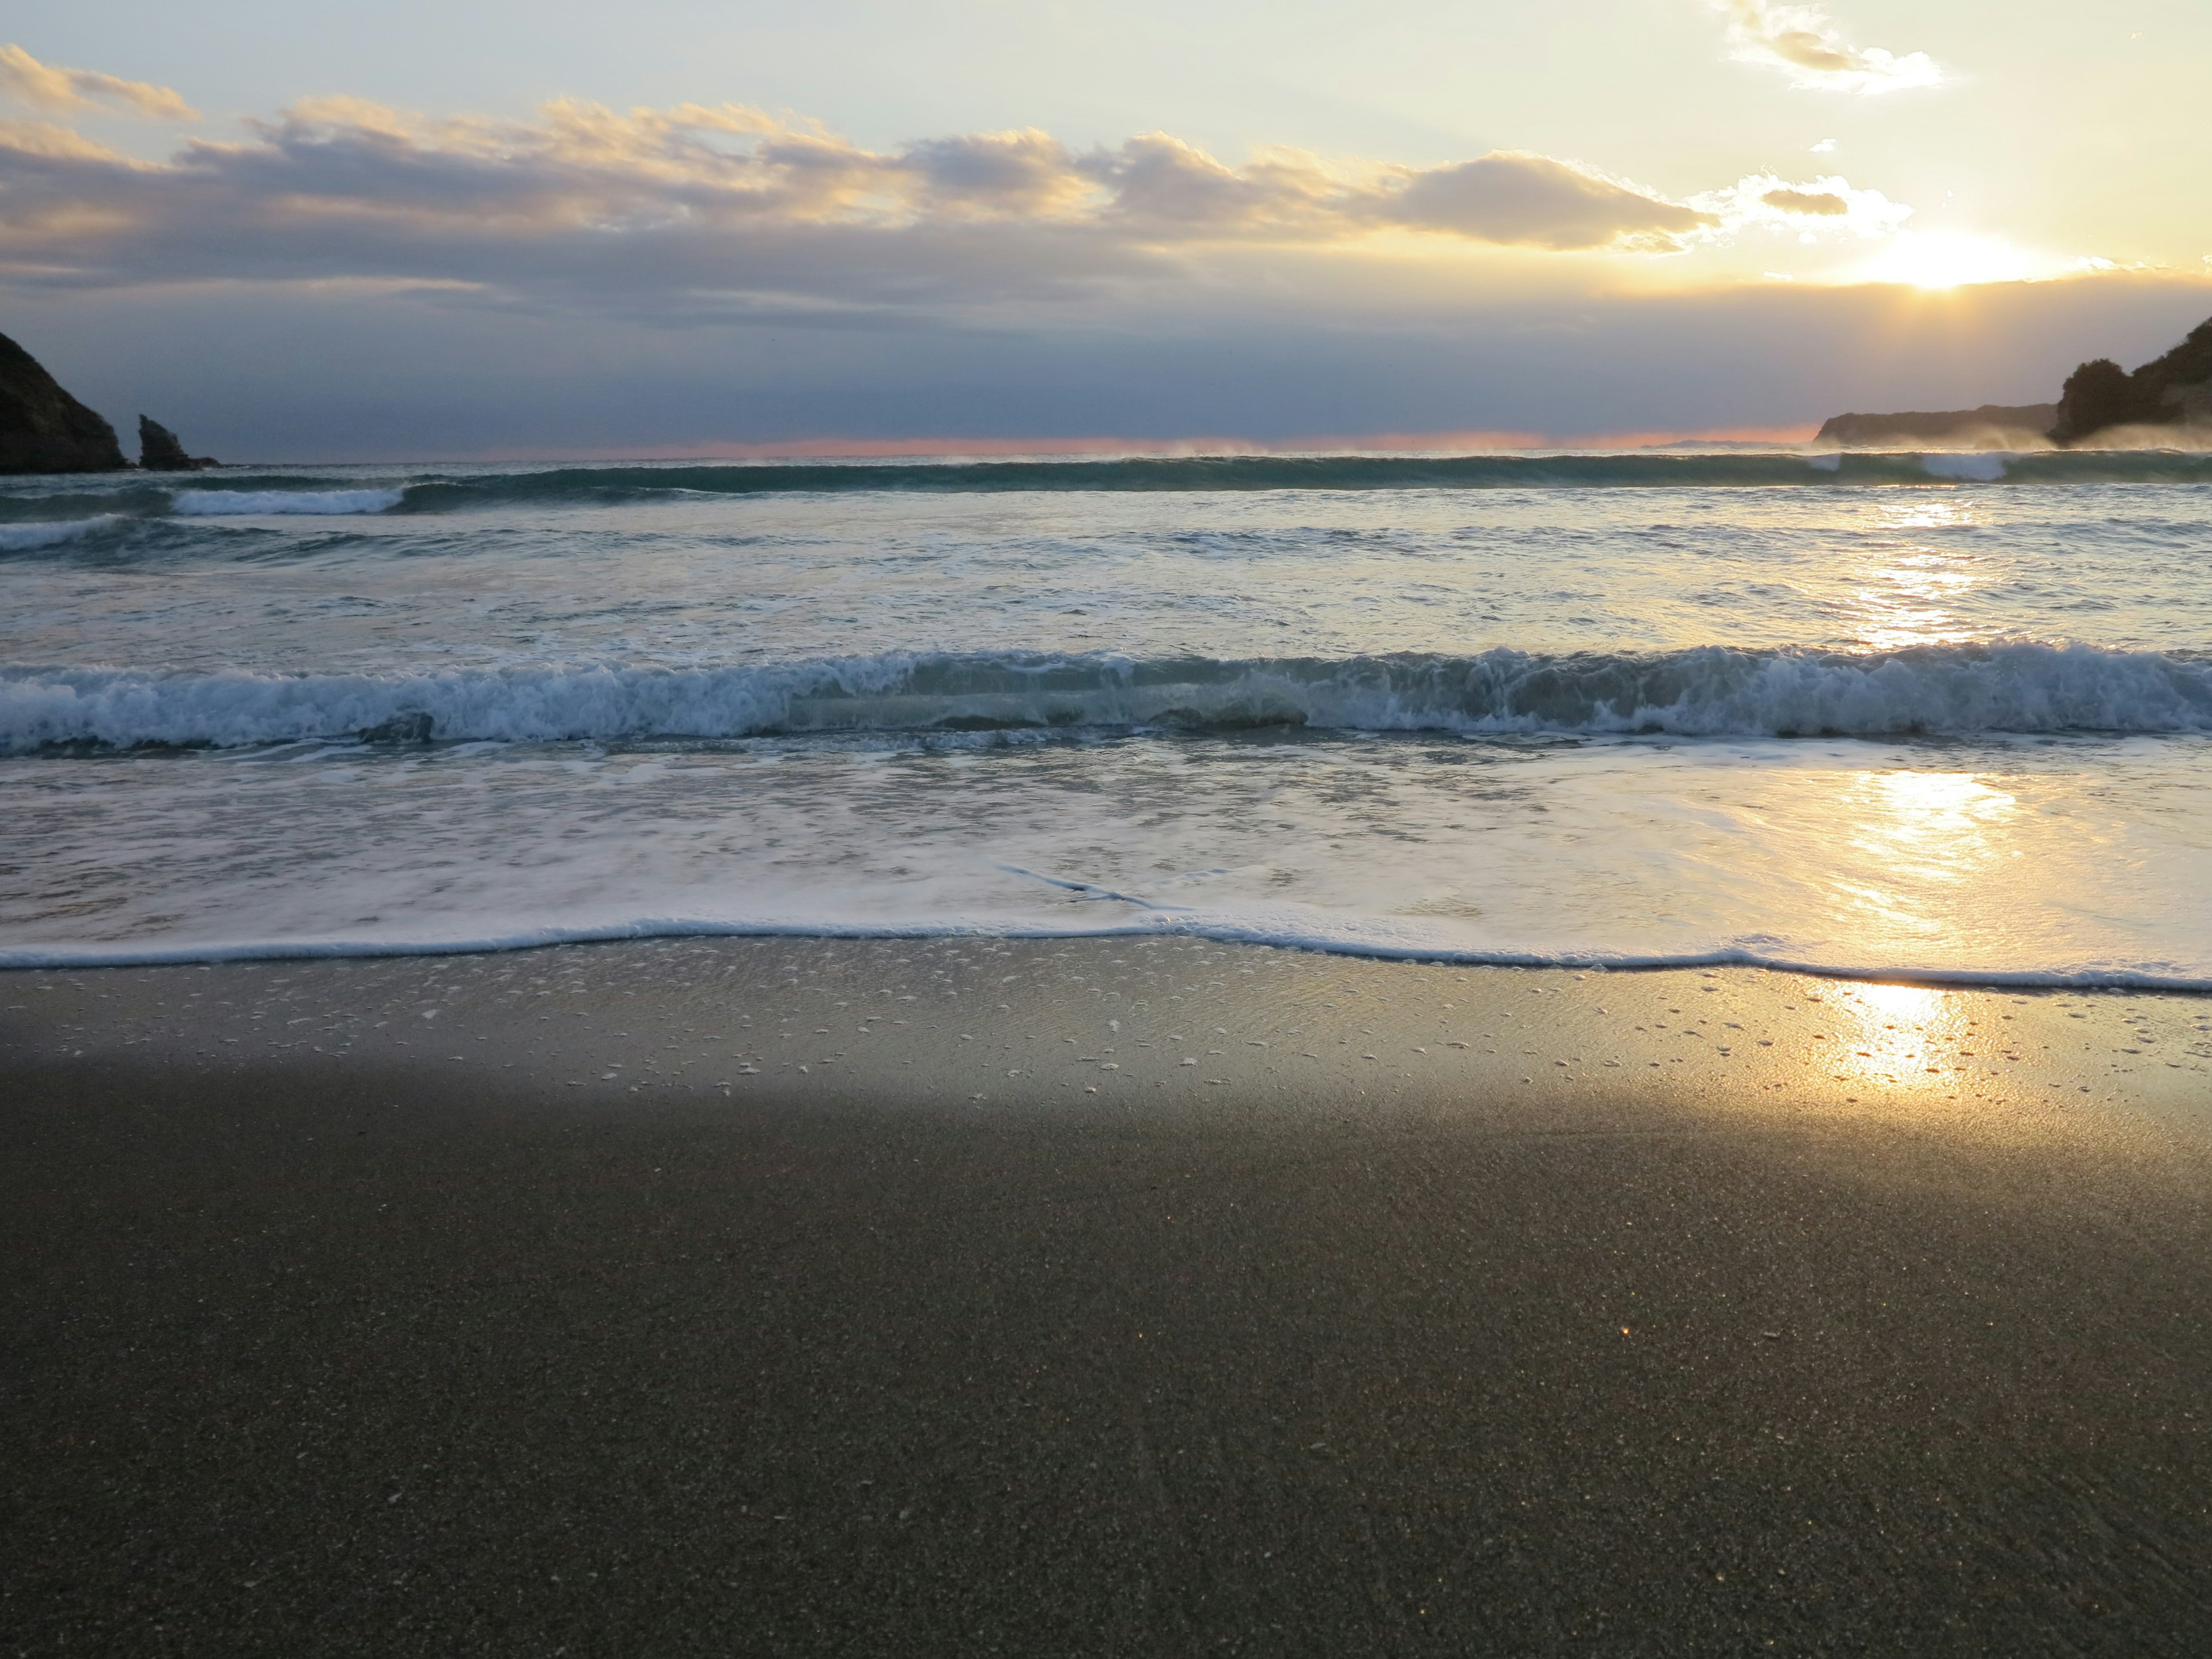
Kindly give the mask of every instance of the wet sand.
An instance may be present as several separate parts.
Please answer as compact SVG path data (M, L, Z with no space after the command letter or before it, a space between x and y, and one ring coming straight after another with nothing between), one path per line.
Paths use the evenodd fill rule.
M1749 973L1583 975L1384 964L1182 941L748 941L567 948L508 956L0 975L0 1224L6 1246L0 1651L27 1653L2201 1653L2212 1644L2212 1003L2184 999L1923 991Z

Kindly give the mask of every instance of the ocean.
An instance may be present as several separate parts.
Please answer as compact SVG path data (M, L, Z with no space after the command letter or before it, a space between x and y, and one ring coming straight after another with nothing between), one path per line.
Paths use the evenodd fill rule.
M1588 966L1756 963L1939 983L2212 988L2212 457L2180 453L1845 455L1771 453L556 466L341 466L0 482L0 966L51 966L489 949L665 934L1177 934L1430 960Z

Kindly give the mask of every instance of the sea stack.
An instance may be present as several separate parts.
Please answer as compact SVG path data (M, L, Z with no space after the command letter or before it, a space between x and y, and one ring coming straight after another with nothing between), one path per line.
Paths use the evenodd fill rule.
M12 339L0 334L0 473L58 473L121 471L129 467L112 428L104 418L71 397L33 357Z
M139 437L141 447L141 467L147 471L194 471L217 466L221 464L210 457L193 457L187 453L175 433L141 413L139 419Z

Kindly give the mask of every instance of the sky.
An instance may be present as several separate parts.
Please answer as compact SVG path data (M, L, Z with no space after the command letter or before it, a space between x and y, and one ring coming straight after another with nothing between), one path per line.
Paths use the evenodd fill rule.
M1571 0L1567 3L966 0L484 4L229 3L213 14L121 0L33 0L0 34L0 325L120 427L143 410L226 459L327 460L1176 446L1462 445L1796 435L1834 412L2045 401L2081 357L2143 361L2212 312L2212 124L2203 120L2212 12L2198 0L2106 3Z

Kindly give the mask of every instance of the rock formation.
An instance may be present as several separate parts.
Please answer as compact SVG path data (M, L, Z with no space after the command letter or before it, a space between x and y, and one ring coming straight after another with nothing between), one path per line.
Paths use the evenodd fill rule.
M173 432L141 413L139 419L139 436L141 447L141 468L149 471L195 471L221 465L214 458L189 456Z
M2212 425L2212 319L2193 329L2182 343L2130 374L2109 358L2081 363L2066 382L2049 435L2055 443L2069 445L2114 427Z
M1887 414L1846 414L1828 418L1816 436L1815 442L1857 448L1908 447L1919 443L1936 442L1952 446L2000 448L2016 446L2022 435L2042 434L2058 416L2057 404L2045 404L2022 406L1983 405L1972 410L1951 411L1913 411Z
M112 427L106 420L73 398L18 343L0 334L0 473L83 472L119 471L128 467Z
M2057 404L2016 406L1984 405L1972 410L1841 415L1826 421L1814 441L1849 447L1906 447L1919 443L1990 448L2017 447L2022 434L2039 434L2061 446L2071 445L2106 430L2134 427L2190 428L2193 439L2212 436L2212 319L2197 326L2179 345L2130 374L2109 358L2084 362L2067 379Z

